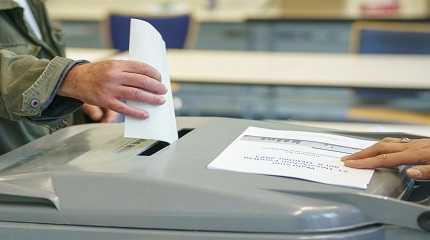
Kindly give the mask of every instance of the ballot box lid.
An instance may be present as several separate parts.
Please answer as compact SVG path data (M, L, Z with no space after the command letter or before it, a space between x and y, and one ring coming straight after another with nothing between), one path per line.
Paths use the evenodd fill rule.
M395 224L413 228L420 228L415 218L424 210L418 205L396 199L404 188L396 170L377 170L367 190L363 190L329 185L289 178L207 169L208 165L242 132L250 126L290 130L318 130L280 123L220 118L178 118L178 125L185 135L178 141L168 146L154 141L123 138L123 124L96 124L71 127L42 138L2 156L0 160L0 221L106 227L203 231L270 233L302 233L348 231L378 224Z

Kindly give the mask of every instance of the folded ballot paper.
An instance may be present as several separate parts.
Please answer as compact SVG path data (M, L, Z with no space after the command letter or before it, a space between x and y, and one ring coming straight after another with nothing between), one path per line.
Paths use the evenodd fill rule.
M340 159L344 156L354 153L375 143L371 141L331 134L309 132L273 130L253 127L249 127L220 154L207 168L211 169L226 170L240 172L262 174L298 178L323 183L363 189L366 189L375 170L355 169L345 167Z
M132 18L130 26L130 35L129 60L133 60L143 62L150 65L156 69L161 73L161 80L168 90L165 96L166 102L160 106L156 106L134 101L128 101L127 104L133 107L146 110L149 114L149 118L144 120L135 119L130 117L125 117L125 137L158 140L171 143L178 139L177 129L173 101L170 79L167 60L166 47L161 35L152 25L144 21Z

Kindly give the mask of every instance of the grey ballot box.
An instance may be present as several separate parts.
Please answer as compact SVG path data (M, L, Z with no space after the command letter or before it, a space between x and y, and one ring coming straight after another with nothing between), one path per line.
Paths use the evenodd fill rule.
M377 170L368 189L364 190L328 185L296 179L207 169L207 165L213 160L242 132L249 126L289 130L323 131L281 123L218 118L178 118L178 124L182 137L171 145L149 140L123 139L123 124L100 124L73 126L44 137L0 157L0 239L38 240L61 239L95 239L112 240L161 239L165 240L226 239L282 239L286 240L299 239L430 239L430 209L428 205L428 192L425 183L413 185L396 170Z

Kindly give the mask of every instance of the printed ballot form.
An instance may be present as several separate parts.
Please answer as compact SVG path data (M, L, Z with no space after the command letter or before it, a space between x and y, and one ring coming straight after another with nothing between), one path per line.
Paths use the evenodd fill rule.
M253 127L249 127L212 162L208 166L209 169L227 170L232 171L290 177L308 180L323 183L357 188L366 189L372 177L374 170L356 169L345 167L340 159L344 156L351 154L367 147L376 142L331 134L309 132L273 130Z
M131 19L130 28L130 49L129 47L130 60L140 61L150 65L159 71L161 75L161 81L166 87L168 91L165 96L166 102L160 106L156 106L134 101L127 101L128 106L146 110L149 114L149 118L144 120L136 119L129 117L125 117L125 129L124 136L130 138L136 138L158 140L171 143L177 140L178 136L174 108L170 79L168 68L166 49L165 43L160 34L152 25L144 21L136 19Z

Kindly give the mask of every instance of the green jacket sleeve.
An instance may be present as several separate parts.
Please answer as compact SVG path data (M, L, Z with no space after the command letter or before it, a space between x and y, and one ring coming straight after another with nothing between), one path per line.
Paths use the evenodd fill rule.
M17 55L10 51L0 48L0 117L16 121L17 120L27 119L38 122L47 122L59 119L79 108L81 104L78 100L62 97L56 95L59 87L70 69L77 64L82 62L76 61L61 57L56 57L51 60L41 59L28 55Z

